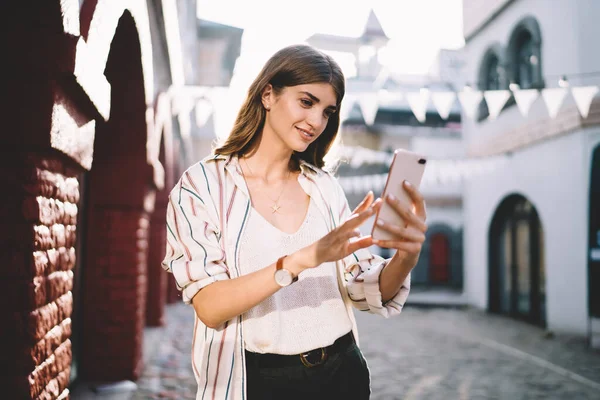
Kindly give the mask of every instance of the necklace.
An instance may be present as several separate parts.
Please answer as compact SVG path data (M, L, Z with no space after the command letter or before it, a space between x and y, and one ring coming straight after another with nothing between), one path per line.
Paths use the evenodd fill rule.
M272 213L278 213L281 208L280 204L279 206L279 201L285 189L291 173L291 172L288 168L288 174L285 182L282 186L281 192L280 193L276 200L274 200L269 196L265 193L264 193L267 198L273 202L273 205L270 206ZM255 174L253 172L246 159L244 157L244 161L251 174L251 176L255 177Z

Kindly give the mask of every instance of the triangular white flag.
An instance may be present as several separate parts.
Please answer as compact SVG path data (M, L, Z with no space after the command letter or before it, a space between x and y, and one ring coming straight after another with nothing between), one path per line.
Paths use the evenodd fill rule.
M587 118L589 113L590 106L594 97L598 92L599 90L598 86L586 86L582 87L572 87L571 91L575 101L577 107L580 113L583 118Z
M396 91L391 91L383 89L377 92L378 98L380 104L384 104L397 103L403 100L404 97L402 92Z
M213 113L214 109L212 104L206 99L202 99L196 103L195 108L195 115L196 125L199 127L203 127L207 122L210 117Z
M502 110L502 109L511 95L511 92L508 90L493 90L484 92L484 97L488 107L489 114L488 119L491 120L495 120Z
M471 89L467 89L462 91L458 93L458 97L464 112L468 118L473 119L475 118L475 114L483 97L482 91L476 91Z
M341 123L347 120L353 108L355 103L355 99L351 96L346 95L343 102L342 106L341 106L339 119Z
M362 114L366 124L369 125L373 125L379 106L378 102L378 98L376 94L372 93L364 93L359 96L358 101L360 105Z
M426 119L426 112L429 99L429 90L422 90L419 92L412 92L406 93L406 98L413 113L419 122L423 123Z
M431 96L432 96L432 101L442 119L446 120L449 116L452 107L454 103L457 95L453 92L433 92Z
M560 87L558 88L548 88L542 90L542 96L546 105L549 114L552 119L556 117L561 106L567 93L567 88Z
M513 93L517 106L524 117L526 117L532 105L539 96L539 91L536 89L525 89L523 90L517 90L513 91Z

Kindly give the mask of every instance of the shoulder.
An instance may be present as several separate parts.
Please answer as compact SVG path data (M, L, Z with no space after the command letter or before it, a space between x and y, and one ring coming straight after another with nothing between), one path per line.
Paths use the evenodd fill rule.
M336 198L345 200L345 195L337 177L335 176L334 172L320 168L306 162L302 161L301 166L303 166L303 170L308 177L313 180L317 187L325 194L327 198L332 199Z
M219 179L219 175L229 157L217 155L210 155L187 168L183 173L173 190L174 191L182 187L192 190L199 196L204 197L210 196L213 191L212 189L218 186ZM225 162L218 162L221 160L225 160Z

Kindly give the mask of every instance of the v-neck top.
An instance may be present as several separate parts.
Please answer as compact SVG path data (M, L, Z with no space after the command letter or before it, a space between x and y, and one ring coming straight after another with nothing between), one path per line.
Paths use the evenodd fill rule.
M329 262L302 272L298 281L282 289L245 313L243 317L245 350L258 353L297 354L329 345L339 337L352 330L352 323L349 319L343 299L338 286L335 263ZM251 209L248 219L247 230L240 244L240 266L242 274L252 273L274 263L281 256L291 254L315 242L328 233L328 228L326 222L315 206L311 198L303 223L295 233L286 233L272 225L256 209Z

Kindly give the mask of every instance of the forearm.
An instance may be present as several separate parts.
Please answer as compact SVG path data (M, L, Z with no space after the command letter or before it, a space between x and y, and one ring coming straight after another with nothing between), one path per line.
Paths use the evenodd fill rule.
M382 271L379 280L379 285L382 298L382 302L386 302L392 299L399 291L401 287L413 268L415 263L408 262L408 260L402 259L396 253Z
M276 268L276 262L266 267L252 273L231 279L214 282L201 290L193 297L192 302L195 311L199 319L207 326L211 328L216 328L231 319L246 312L266 299L282 288L274 280L274 275ZM303 269L293 254L284 260L284 268L288 269L296 277Z

